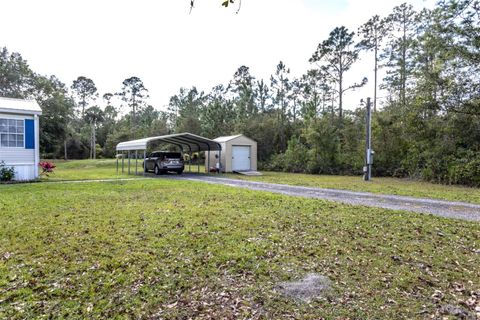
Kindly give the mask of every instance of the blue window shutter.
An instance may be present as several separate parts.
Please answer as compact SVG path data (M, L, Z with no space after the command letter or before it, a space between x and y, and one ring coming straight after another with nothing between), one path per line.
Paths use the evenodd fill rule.
M34 120L29 119L25 119L25 149L35 149L35 129Z

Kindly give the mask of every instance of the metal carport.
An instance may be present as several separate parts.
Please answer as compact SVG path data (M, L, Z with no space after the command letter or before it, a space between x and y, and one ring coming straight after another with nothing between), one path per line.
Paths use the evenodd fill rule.
M124 171L124 152L127 151L128 157L128 174L131 173L130 165L132 152L135 152L135 174L138 174L138 152L143 150L143 160L145 161L148 144L152 142L162 142L174 145L180 148L183 154L188 150L190 157L190 163L191 161L192 152L207 151L219 151L219 160L221 164L221 152L222 148L220 144L213 140L190 133L181 133L175 134L152 137L122 142L116 146L117 154L121 150L122 158L122 174ZM119 167L118 158L117 155L117 162L116 166L118 174ZM207 173L210 168L210 162L208 158ZM145 175L145 171L142 166L143 175Z

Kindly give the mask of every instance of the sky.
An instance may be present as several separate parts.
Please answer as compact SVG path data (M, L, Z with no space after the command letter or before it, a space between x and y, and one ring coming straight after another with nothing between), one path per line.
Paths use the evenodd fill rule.
M308 62L318 44L327 38L331 30L342 25L354 31L376 13L382 16L388 15L393 7L404 2L395 0L242 0L241 10L237 13L238 4L225 8L221 6L222 0L196 0L194 9L190 12L189 0L41 0L3 0L0 9L0 47L6 46L8 50L21 53L34 71L46 75L55 75L68 86L79 76L89 77L95 82L100 94L120 91L124 79L134 76L141 78L149 92L149 103L159 110L165 110L171 96L177 93L181 87L196 87L207 92L215 85L228 83L237 69L243 65L248 66L252 75L268 82L279 61L283 61L290 69L292 77L298 77L315 66ZM373 55L363 55L347 75L346 84L359 81L364 77L370 78L369 85L345 96L346 107L352 109L357 107L361 98L373 97ZM418 9L433 6L433 0L411 0L411 4Z

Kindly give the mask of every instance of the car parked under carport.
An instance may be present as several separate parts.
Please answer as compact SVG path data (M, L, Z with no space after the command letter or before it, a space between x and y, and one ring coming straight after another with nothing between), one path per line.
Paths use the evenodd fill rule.
M181 152L158 151L154 151L147 156L144 160L143 167L145 172L153 171L157 175L164 173L171 172L175 172L178 174L182 174L184 170L184 161Z
M168 144L181 150L182 154L189 154L189 159L192 159L192 154L203 152L218 151L218 155L219 159L222 159L222 146L216 141L190 133L178 133L180 134L175 134L160 136L150 137L134 140L122 142L118 144L116 148L117 152L117 174L120 170L124 174L125 166L125 160L127 160L127 171L129 175L131 172L131 161L134 160L134 173L138 175L138 160L145 160L147 157L147 149L150 149L154 147L155 143L161 143ZM205 171L201 172L208 172L208 168L210 167L209 159L208 159L205 167ZM200 173L200 162L197 162L197 172ZM144 175L147 173L143 170L143 166L139 166ZM188 163L188 167L191 171L192 163ZM118 163L120 159L122 163Z

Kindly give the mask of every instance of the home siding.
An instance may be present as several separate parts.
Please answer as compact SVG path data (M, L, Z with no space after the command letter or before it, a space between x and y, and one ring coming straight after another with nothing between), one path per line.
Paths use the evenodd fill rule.
M14 148L0 148L0 161L4 161L8 165L18 164L33 165L35 164L35 154L34 149Z
M15 148L10 148L0 147L0 162L4 161L7 166L13 166L15 169L15 180L27 180L34 179L36 175L35 170L36 169L35 162L35 149ZM19 115L0 113L0 118L7 119L16 119L20 120L29 119L35 120L33 116L25 115ZM39 130L36 127L35 130Z

